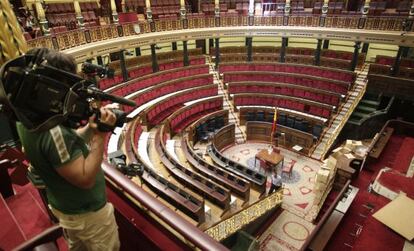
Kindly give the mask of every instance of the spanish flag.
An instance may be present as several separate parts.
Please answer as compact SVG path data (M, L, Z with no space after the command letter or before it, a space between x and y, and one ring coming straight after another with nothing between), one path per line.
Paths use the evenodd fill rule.
M274 114L272 128L272 135L276 132L277 122L277 109L275 106L274 110Z

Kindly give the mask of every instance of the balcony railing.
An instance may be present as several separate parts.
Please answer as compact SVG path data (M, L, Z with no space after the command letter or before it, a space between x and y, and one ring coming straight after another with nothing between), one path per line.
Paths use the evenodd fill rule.
M190 29L221 27L244 26L249 26L249 18L246 16L236 15L223 15L218 19L214 17L196 18L190 18L185 21L181 20L156 20L150 24L148 21L118 25L113 24L93 27L82 29L73 30L48 36L39 37L28 41L29 48L38 47L46 47L57 50L63 50L89 43L110 39L154 32L172 31ZM361 16L341 15L337 16L327 16L325 22L325 27L329 28L356 29L391 31L402 31L404 22L408 17L369 17L361 20ZM250 25L259 26L283 26L284 22L289 26L314 27L318 27L320 16L318 15L308 14L310 15L291 15L286 21L282 15L270 16L255 16Z

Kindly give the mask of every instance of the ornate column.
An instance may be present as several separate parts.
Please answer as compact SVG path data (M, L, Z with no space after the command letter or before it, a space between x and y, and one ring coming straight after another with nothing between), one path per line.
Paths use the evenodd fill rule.
M155 23L153 22L152 15L150 0L145 0L146 11L147 19L148 23L149 21L151 32L155 32L156 31L155 27Z
M253 26L254 24L254 0L249 0L248 18L248 24L249 26Z
M122 12L126 13L127 12L126 7L125 0L122 0L121 2Z
M370 3L371 0L365 0L363 7L361 9L361 13L362 15L360 19L359 18L358 27L360 29L364 29L367 17L369 11Z
M402 57L404 58L408 57L410 50L410 48L408 47L404 47L402 53Z
M350 70L353 71L354 71L357 65L358 60L359 50L361 46L361 42L360 41L356 41L354 45L354 51L353 58L352 58Z
M365 42L366 43L363 43L361 51L361 53L367 53L369 48L369 43Z
M393 76L397 76L399 72L399 66L400 68L402 54L405 47L401 46L399 46L399 47L396 58L395 59L393 66L391 70L391 75Z
M40 0L35 0L35 6L39 22L41 30L44 35L49 35L50 33L49 27L48 26L48 22L45 17L45 13L43 8L42 5L42 1Z
M326 38L323 42L323 49L328 49L329 48L329 44L330 40L326 40Z
M186 12L185 0L180 0L180 18L182 22L182 24L184 29L188 28L188 22Z
M284 10L283 25L286 26L288 25L288 22L291 9L290 2L290 0L286 0L286 1L285 5Z
M246 37L247 54L247 61L250 62L252 61L252 37Z
M157 44L151 44L151 50L152 66L153 72L158 72L159 70L159 66L157 61L156 48L155 49L156 45Z
M324 0L321 12L320 20L319 21L319 25L320 27L324 27L325 26L325 22L328 11L328 6L329 0Z
M74 8L76 15L77 22L79 27L82 29L84 29L84 19L82 15L81 8L78 0L74 0L73 5L74 3Z
M119 24L118 14L116 8L115 0L110 0L110 2L112 13L112 17L114 24Z
M403 32L407 32L412 30L414 21L414 0L413 0L410 9L409 14L407 18L403 23L403 28L402 26Z
M322 48L322 39L317 39L317 46L315 51L315 55L314 64L317 66L321 65L320 64L321 46Z
M97 58L97 64L103 66L104 65L102 56L100 55L98 55Z
M282 37L282 44L280 52L280 62L285 62L286 47L288 42L288 38L284 37Z
M183 41L183 62L184 66L189 66L189 57L188 52L187 41Z
M125 54L125 50L123 49L119 51L120 65L123 78L124 83L125 82L129 79L128 75L127 66L126 68Z
M215 26L218 27L220 26L220 9L219 0L215 0L214 2L215 8L214 7L215 19Z
M0 66L7 61L17 57L21 55L27 51L27 44L20 26L18 23L17 19L9 1L4 0L0 0L0 37Z
M219 65L220 59L220 53L219 42L219 38L216 38L215 41L215 67L217 70Z

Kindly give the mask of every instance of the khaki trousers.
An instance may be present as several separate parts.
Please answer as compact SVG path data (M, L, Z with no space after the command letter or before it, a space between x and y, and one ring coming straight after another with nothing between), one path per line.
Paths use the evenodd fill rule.
M92 251L105 250L116 251L120 249L120 243L118 233L118 227L115 220L114 213L114 209L111 203L107 203L104 207L98 210L98 211L75 215L71 215L65 214L55 209L51 208L52 212L59 220L59 224L64 230L64 234L69 246L69 250L74 251L82 250Z

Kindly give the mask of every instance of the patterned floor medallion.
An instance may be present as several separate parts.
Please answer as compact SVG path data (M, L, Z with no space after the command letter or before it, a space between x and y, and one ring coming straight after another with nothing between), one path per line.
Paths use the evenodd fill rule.
M299 250L304 241L313 228L312 220L316 217L315 213L316 207L313 207L314 194L313 192L314 178L317 171L321 167L321 162L302 156L298 157L298 155L282 148L281 153L284 157L285 165L293 160L297 161L293 169L290 178L287 174L282 174L282 180L284 187L284 195L282 207L285 210L265 232L260 238L261 243L260 250ZM250 144L243 144L234 146L225 150L223 154L227 157L249 167L251 169L268 175L267 190L270 186L270 172L266 172L263 168L260 168L259 161L255 161L255 154L262 149L268 149L268 144L252 143Z
M286 251L291 251L300 250L300 249L312 230L313 230L315 226L301 218L287 211L283 211L279 216L275 222L263 233L259 239L260 245L260 250L265 251L281 250Z
M298 157L298 155L282 148L281 153L284 157L284 163L286 164L293 160L297 161L292 171L291 177L285 174L282 174L282 180L285 188L289 189L291 196L285 196L282 207L291 212L310 221L312 221L315 216L312 209L314 194L312 190L314 183L312 182L317 171L322 163L303 156ZM264 173L270 177L270 172L266 172L266 170L260 167L259 161L255 161L255 154L262 149L268 149L268 144L252 143L248 144L242 144L231 147L225 150L223 154L228 157L236 161L249 167L253 170ZM305 208L299 208L294 204L301 204L306 203L309 205Z

